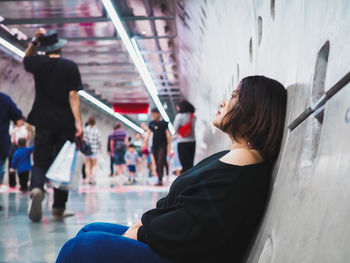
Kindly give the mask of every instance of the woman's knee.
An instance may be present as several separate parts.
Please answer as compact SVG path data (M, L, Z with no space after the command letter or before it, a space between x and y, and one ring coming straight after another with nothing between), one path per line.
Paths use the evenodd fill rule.
M95 246L101 242L101 238L99 234L100 233L87 232L81 233L74 238L65 243L60 252L57 258L56 263L67 263L94 262L98 262L99 255L94 251Z
M91 223L87 225L86 225L82 228L80 230L77 235L77 236L81 234L93 231L99 231L100 227L100 223Z
M73 262L72 260L72 256L71 256L74 251L75 239L76 238L73 238L71 239L65 243L63 247L62 247L56 260L56 263L68 263Z
M125 233L125 232L128 228L127 226L109 223L92 223L85 226L78 232L77 236L83 233L91 232L96 231L109 233L117 235L121 235Z

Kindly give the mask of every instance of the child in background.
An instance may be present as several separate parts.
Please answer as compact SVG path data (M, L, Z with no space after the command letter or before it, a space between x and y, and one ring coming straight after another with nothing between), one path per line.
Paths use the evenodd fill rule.
M34 149L34 147L26 147L27 141L25 138L20 138L18 141L18 145L19 147L14 153L13 157L11 161L11 166L10 166L12 171L17 170L19 176L20 184L20 191L25 194L28 190L28 186L29 174L32 168L31 159L31 155Z
M135 145L131 144L130 144L127 151L125 155L125 159L129 173L129 180L127 184L135 184L136 182L135 178L136 174L136 167L139 161L139 156L136 150Z

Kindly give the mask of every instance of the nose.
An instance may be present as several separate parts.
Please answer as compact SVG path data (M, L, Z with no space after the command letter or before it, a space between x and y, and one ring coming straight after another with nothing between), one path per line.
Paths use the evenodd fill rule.
M224 101L220 103L220 107L223 108L225 107L226 103L225 101Z

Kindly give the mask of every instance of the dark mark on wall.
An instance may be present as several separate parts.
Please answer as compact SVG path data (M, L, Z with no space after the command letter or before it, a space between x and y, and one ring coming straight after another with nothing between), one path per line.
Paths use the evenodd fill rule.
M346 111L345 116L345 121L346 123L350 123L350 109L349 107Z

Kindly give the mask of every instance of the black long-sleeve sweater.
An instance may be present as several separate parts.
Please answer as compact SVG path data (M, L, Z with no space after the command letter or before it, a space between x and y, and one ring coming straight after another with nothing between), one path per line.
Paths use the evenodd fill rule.
M157 202L156 208L148 211L142 215L142 225L138 231L138 240L147 244L160 255L177 262L241 262L246 254L263 214L268 194L270 181L271 165L266 161L257 164L242 166L233 165L221 162L219 159L229 152L224 150L205 159L176 179L173 183L167 196Z

